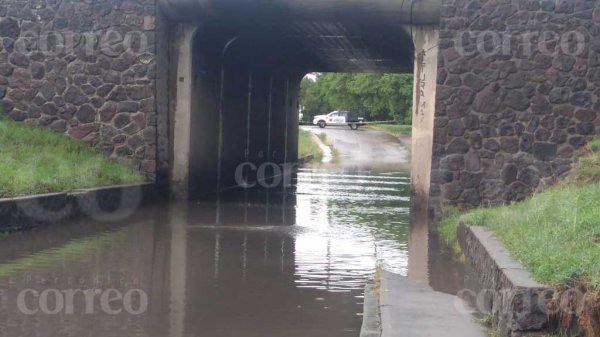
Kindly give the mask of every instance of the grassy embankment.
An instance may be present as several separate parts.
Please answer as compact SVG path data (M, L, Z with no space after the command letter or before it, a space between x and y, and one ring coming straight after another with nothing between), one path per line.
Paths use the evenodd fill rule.
M0 110L0 198L4 198L25 195L68 191L82 188L144 182L145 179L143 175L107 158L102 154L81 141L77 141L43 128L31 127L14 122L3 116Z
M391 134L399 137L404 136L411 136L412 131L412 127L411 125L389 124L370 124L369 127L382 131L387 132Z
M314 156L311 161L320 162L322 159L323 154L318 144L313 140L312 133L308 131L303 130L299 130L299 157L304 157L310 155Z
M442 235L451 243L456 241L456 228L459 222L469 225L485 226L491 229L504 244L515 258L522 262L525 267L532 272L535 279L561 289L577 286L600 291L600 138L589 144L589 154L581 158L570 177L555 187L521 202L506 206L493 208L482 208L469 211L463 214L452 213L440 223L439 228Z

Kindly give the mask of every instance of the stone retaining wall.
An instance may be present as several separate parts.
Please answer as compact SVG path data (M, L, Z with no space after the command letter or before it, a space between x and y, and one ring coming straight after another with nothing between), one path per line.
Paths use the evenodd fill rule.
M543 190L568 172L575 159L576 152L592 137L600 133L600 99L600 9L595 0L444 0L440 29L439 62L432 170L431 206L437 213L442 205L466 205L497 204L522 199L535 191Z
M512 259L507 251L489 230L483 227L468 227L460 224L457 232L460 245L468 261L479 275L479 280L485 290L485 296L481 296L477 299L483 301L484 307L479 309L489 310L495 317L494 327L497 327L502 337L513 337L530 336L530 334L545 331L549 326L549 319L545 305L552 299L553 290L547 286L533 280L530 273L523 268L521 264Z
M95 146L112 158L119 158L131 167L138 168L152 176L156 169L156 119L155 86L156 63L155 56L155 0L52 0L10 1L2 0L0 4L0 98L3 109L12 119L32 125L44 126Z

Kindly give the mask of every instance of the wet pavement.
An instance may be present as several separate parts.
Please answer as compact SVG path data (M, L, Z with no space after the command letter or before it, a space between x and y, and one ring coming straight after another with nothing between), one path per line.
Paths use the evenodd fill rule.
M329 126L325 128L307 125L300 128L318 135L325 134L327 138L327 142L337 150L338 154L337 167L373 170L391 169L392 170L410 171L410 149L400 145L397 137L378 130L362 127L357 130L351 130L346 126Z
M436 291L425 283L415 281L390 272L384 271L381 277L380 303L381 319L381 337L426 337L433 336L456 337L484 337L488 336L485 328L476 320L473 309L465 302L455 296Z
M293 186L283 191L263 191L235 202L168 204L141 209L132 217L108 223L85 220L0 237L0 336L58 336L245 337L314 337L359 336L362 319L364 286L371 280L378 264L388 271L426 281L443 279L444 291L455 292L464 276L448 260L443 250L432 252L426 227L409 225L410 179L405 156L396 155L407 151L394 149L390 160L385 149L363 166L358 160L352 165L337 164L301 169ZM394 148L392 139L384 134L365 130L365 144L375 148L380 144ZM355 139L357 132L343 129L338 134L338 141L346 141L341 133L346 132ZM421 244L408 245L411 231L411 241L422 240ZM380 166L374 158L386 158Z

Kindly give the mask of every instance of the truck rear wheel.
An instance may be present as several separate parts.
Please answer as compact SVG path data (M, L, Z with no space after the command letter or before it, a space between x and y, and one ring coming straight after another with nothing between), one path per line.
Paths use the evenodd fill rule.
M320 128L325 128L326 126L326 122L324 121L320 121L319 120L318 125Z
M350 126L351 130L357 130L359 127L359 125L355 123L351 123Z

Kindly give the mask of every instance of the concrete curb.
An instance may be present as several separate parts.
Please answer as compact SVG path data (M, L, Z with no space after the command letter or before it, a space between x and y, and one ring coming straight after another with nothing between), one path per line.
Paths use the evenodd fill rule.
M381 337L381 318L379 296L378 294L374 292L373 285L369 283L365 288L364 298L363 319L360 335L360 337Z
M534 280L529 272L518 262L514 260L504 246L494 235L491 231L483 227L471 227L461 224L457 230L458 240L466 258L478 273L481 284L488 293L484 296L485 308L494 314L495 323L502 337L508 337L522 336L543 331L548 328L549 320L546 308L547 303L552 299L553 289Z
M0 199L0 230L11 232L30 228L42 225L51 224L80 217L88 217L100 220L112 220L124 217L139 207L168 198L166 185L151 183L113 186L84 189L69 192L27 196Z

